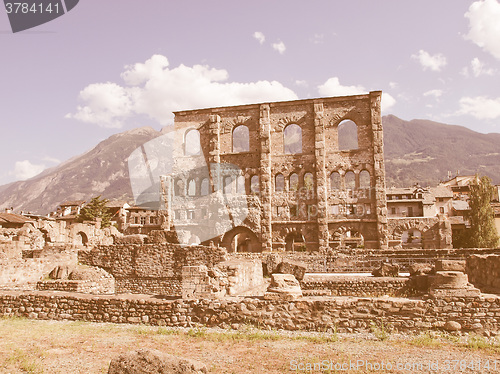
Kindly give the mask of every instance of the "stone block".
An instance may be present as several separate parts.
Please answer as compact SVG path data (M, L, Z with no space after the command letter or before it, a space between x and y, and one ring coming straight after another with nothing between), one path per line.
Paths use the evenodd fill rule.
M372 272L372 275L376 277L397 277L399 274L399 265L395 264L385 263L383 263L380 267Z
M307 265L305 263L297 261L289 260L290 259L285 259L278 265L277 270L278 273L287 274L292 274L299 282L303 279L307 269Z
M108 370L108 374L147 374L151 373L160 374L169 374L173 373L180 374L198 374L207 373L206 366L202 363L197 361L176 356L156 350L143 349L126 353L114 358L111 362Z
M455 271L439 271L434 275L430 277L430 288L433 289L439 288L448 289L455 289L466 288L468 284L468 279L467 275L461 272Z
M409 266L409 270L410 276L414 276L430 274L434 272L434 268L431 264L425 263L416 263Z
M302 296L302 291L299 283L295 277L291 274L280 274L276 273L271 275L271 282L268 288L266 293L264 294L264 298L270 300L280 299L289 300L293 300L298 298Z
M436 260L435 265L435 270L438 271L456 271L460 272L465 273L466 267L466 261L464 260Z

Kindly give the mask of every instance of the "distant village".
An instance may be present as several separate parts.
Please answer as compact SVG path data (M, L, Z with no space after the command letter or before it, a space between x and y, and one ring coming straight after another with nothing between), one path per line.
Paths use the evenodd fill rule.
M423 218L438 217L447 221L451 228L453 238L459 237L460 233L470 226L466 217L470 209L468 201L470 191L469 186L476 176L457 176L434 187L422 187L418 185L403 188L391 187L386 189L387 215L389 219L408 218ZM46 215L39 215L28 212L15 212L7 208L0 214L0 227L2 231L4 241L15 239L15 235L9 238L9 229L20 229L31 225L42 228L42 232L46 231L44 239L46 243L55 242L43 227L54 225L68 229L72 227L81 227L82 223L79 219L80 212L87 202L83 200L61 202L56 210ZM153 231L162 229L162 211L150 209L135 205L131 202L114 200L107 203L107 208L111 216L112 230L123 235L148 235ZM425 248L425 242L424 233L416 228L412 228L402 233L401 243L403 248ZM495 226L500 233L500 185L495 185L491 203L495 216ZM184 224L189 224L189 220L194 220L198 212L189 210L175 210L175 218ZM84 230L77 233L70 241L72 245L89 245L89 237ZM352 236L346 239L345 245L355 247L360 245L359 238L352 232ZM345 207L344 212L347 218L355 213L355 207ZM95 227L96 223L85 222L86 225L90 224ZM239 251L247 251L242 246ZM293 251L295 246L287 248ZM62 244L68 240L62 240ZM457 247L453 242L453 248Z

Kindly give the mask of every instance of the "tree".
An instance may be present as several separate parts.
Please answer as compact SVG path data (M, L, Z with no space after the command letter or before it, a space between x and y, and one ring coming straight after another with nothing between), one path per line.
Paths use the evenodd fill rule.
M473 248L496 248L498 245L498 235L495 224L494 212L490 203L492 198L494 188L489 177L484 176L480 178L477 175L473 182L470 183L469 203L470 209L466 217L469 221L470 225L469 229L465 230L463 239L465 247Z
M108 199L102 198L99 194L99 196L92 198L89 203L82 208L78 217L79 221L96 221L97 217L101 219L101 227L103 228L107 227L111 225L111 218L112 216L107 207Z

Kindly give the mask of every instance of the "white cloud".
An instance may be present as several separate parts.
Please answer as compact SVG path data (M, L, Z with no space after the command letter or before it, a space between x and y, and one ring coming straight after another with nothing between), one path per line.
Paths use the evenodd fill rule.
M483 96L479 96L475 97L462 97L460 100L460 105L461 107L457 114L467 114L481 120L488 119L495 119L500 117L500 98L493 99Z
M58 159L50 156L46 156L41 159L44 161L46 161L50 163L57 164L61 163L61 160Z
M418 60L424 70L429 69L433 71L440 71L447 63L446 57L444 55L440 54L431 55L427 52L423 50L419 50L419 53L411 56L414 59Z
M128 117L131 113L132 109L132 104L130 92L126 89L114 83L108 82L100 83L90 84L81 91L79 95L79 99L87 104L83 106L78 106L76 114L67 114L65 118L74 118L83 122L94 123L106 128L116 128L121 127L121 120Z
M324 42L324 34L321 34L315 33L311 40L313 44L323 44Z
M490 68L491 69L486 69L483 63L476 57L471 62L471 66L472 72L475 77L479 77L481 75L492 75L494 74L494 70Z
M253 37L262 45L265 41L265 36L262 32L256 31L255 33L254 31Z
M302 87L307 87L308 85L307 81L305 80L296 80L295 83L295 85Z
M318 86L318 92L323 96L343 96L363 94L369 92L364 87L360 85L356 86L345 86L341 85L338 77L332 77L327 80L323 85ZM382 111L385 112L394 105L396 101L390 94L383 92L381 106L382 104Z
M277 51L281 54L284 54L286 47L284 43L280 41L280 42L272 44L273 49Z
M391 89L395 89L399 87L397 86L399 86L397 82L389 82L389 86Z
M442 96L443 92L442 90L438 89L433 89L428 91L423 94L425 96L434 96L436 99Z
M221 69L217 69L202 65L186 66L182 64L174 68L169 68L169 63L167 57L160 55L155 55L145 62L127 66L121 76L125 83L123 87L113 83L95 83L84 88L80 94L80 98L85 104L77 108L76 114L70 114L66 116L90 123L94 123L106 127L121 127L123 120L133 115L141 114L146 115L164 125L171 123L173 118L172 111L187 109L245 104L269 101L296 100L297 96L293 91L276 81L261 81L246 83L228 82L228 71Z
M469 19L469 31L465 38L473 42L484 50L490 53L498 59L500 59L500 3L496 0L486 0L482 1L477 1L471 4L467 13L465 13L465 17Z
M35 176L42 172L46 167L45 165L41 164L32 164L28 159L23 161L17 161L15 164L14 171L13 173L17 180L25 180Z

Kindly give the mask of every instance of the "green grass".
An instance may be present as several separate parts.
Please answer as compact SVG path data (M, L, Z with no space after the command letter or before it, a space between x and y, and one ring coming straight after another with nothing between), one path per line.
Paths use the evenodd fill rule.
M443 345L443 341L441 339L433 337L432 334L428 331L425 332L420 334L412 339L409 343L412 345L420 347L440 347Z
M371 331L378 340L383 341L387 340L389 337L391 332L388 325L387 327L382 319L379 324L378 324L374 322L371 323Z

